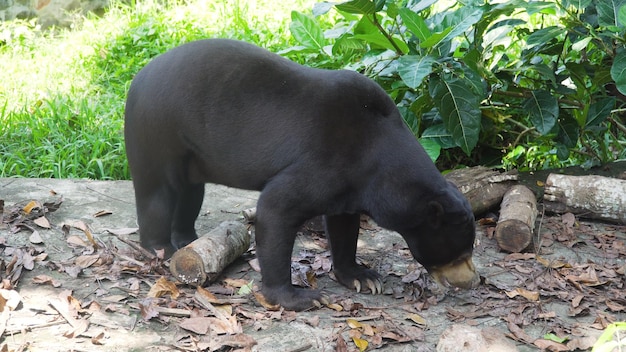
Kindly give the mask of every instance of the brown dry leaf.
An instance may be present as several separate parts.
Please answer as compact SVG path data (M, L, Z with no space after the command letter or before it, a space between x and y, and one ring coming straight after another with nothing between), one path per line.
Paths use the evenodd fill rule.
M18 292L14 290L0 289L0 312L4 312L5 310L12 311L16 309L21 301L21 297Z
M522 329L516 324L514 323L515 317L510 314L510 315L505 318L507 322L507 327L514 337L520 341L531 344L533 343L534 339L530 336Z
M513 298L519 295L525 298L530 301L538 301L539 299L539 292L535 291L530 291L523 288L518 288L514 289L516 290L504 292L509 298Z
M361 322L360 322L355 319L349 318L351 319L347 319L346 322L349 327L353 329L358 329L362 327L362 326Z
M574 226L576 223L576 219L574 214L570 212L569 212L562 215L561 216L561 220L563 224L569 227L574 227Z
M258 258L251 259L253 260L248 261L248 263L252 269L256 272L260 272L260 267L259 263Z
M188 318L183 320L179 325L180 327L184 329L200 335L205 335L209 332L209 328L213 322L212 323L212 318L204 317L196 317L192 318Z
M536 254L532 253L511 253L504 257L503 261L508 262L514 261L517 260L527 260L536 258Z
M87 247L90 245L80 237L75 235L73 235L66 238L66 241L70 247Z
M51 227L50 223L46 217L44 215L33 220L34 223L40 227L47 229L50 229Z
M131 234L135 233L139 230L138 229L137 227L133 228L129 228L109 229L103 230L117 236L127 236Z
M343 311L343 306L340 305L336 303L330 303L326 305L327 307L336 311Z
M43 240L40 235L38 231L34 230L29 237L29 242L33 244L42 244L43 242Z
M536 259L539 263L548 268L555 269L566 267L564 268L569 268L573 267L569 264L558 260L549 260L539 256L536 256Z
M577 308L580 304L580 303L585 297L585 295L579 294L572 299L571 304L573 308Z
M111 211L107 210L101 210L97 212L92 216L95 217L99 217L114 214Z
M100 258L100 255L94 254L96 255L84 255L80 256L75 259L75 264L81 268L83 269L91 266L97 262Z
M614 301L608 300L604 302L610 310L614 312L626 311L626 306L623 305Z
M280 305L276 304L272 304L267 301L261 292L255 292L253 293L258 303L268 310L273 311L277 311L280 309Z
M208 319L210 323L210 328L212 333L220 335L225 334L234 335L242 332L242 327L238 322L235 316L229 316L228 319L223 319L210 317L206 319Z
M56 288L60 287L62 284L58 281L47 275L38 275L33 278L33 283L38 284L48 284Z
M105 336L104 332L101 332L101 333L91 338L91 343L95 345L102 345L104 344L103 340Z
M169 294L173 300L179 298L180 292L174 282L169 281L164 277L160 277L156 282L151 288L147 295L147 297L157 298Z
M213 304L222 304L224 300L219 299L212 293L208 290L202 287L198 286L196 290L196 294L201 296L209 302Z
M92 233L87 225L83 221L77 220L79 221L72 221L67 224L68 225L72 227L76 228L82 231L85 235L90 244L95 248L99 248L99 246L95 240Z
M427 323L425 319L423 317L416 313L411 313L413 314L409 314L406 319L410 320L419 325L425 326Z
M533 342L533 344L539 348L544 351L550 351L554 352L567 351L571 351L570 348L565 345L564 344L549 340L545 339L538 339Z
M38 201L32 200L30 202L25 205L22 209L23 212L28 215L33 209L40 208L42 207L40 203Z
M337 334L336 337L336 341L335 352L348 352L348 347L346 342L340 334Z
M231 286L236 288L240 288L249 284L250 283L249 280L242 279L238 279L226 278L222 281L228 286Z
M158 312L155 308L156 308L155 300L151 298L147 298L139 302L141 316L144 321L148 321L153 318L158 317L159 313Z

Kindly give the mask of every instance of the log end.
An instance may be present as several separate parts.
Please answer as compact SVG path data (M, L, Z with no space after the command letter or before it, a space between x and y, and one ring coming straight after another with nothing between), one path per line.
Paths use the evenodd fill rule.
M182 283L194 286L201 286L207 281L207 274L205 273L203 260L197 252L190 248L185 247L177 250L171 258L170 265L170 271L173 276Z
M497 224L495 234L496 241L502 250L514 253L520 252L527 248L531 244L533 232L527 224L518 220L507 220Z

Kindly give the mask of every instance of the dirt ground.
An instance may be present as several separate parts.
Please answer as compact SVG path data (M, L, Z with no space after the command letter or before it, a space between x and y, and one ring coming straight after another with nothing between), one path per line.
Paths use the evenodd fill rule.
M231 265L217 281L204 290L175 285L164 262L144 255L130 245L138 241L132 184L125 181L106 182L102 181L0 178L0 270L2 281L0 294L0 351L233 351L358 351L380 349L387 351L436 351L450 351L451 341L457 350L471 350L471 335L503 339L508 351L564 351L589 350L602 331L611 322L626 321L626 227L578 219L571 214L539 216L533 250L520 254L501 253L492 237L494 224L479 218L474 260L483 281L475 290L441 292L411 256L400 236L363 220L358 259L385 275L385 294L375 296L350 291L332 280L327 243L317 224L309 224L298 237L292 268L295 283L325 289L334 302L328 307L301 313L267 309L255 292L261 279L254 262L254 247ZM257 194L208 184L203 210L197 223L198 233L205 234L224 220L243 220L240 211L255 205Z

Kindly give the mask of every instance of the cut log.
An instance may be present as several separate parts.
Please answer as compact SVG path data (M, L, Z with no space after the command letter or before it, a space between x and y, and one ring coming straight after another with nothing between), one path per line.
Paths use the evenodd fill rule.
M495 233L496 240L500 248L509 252L520 252L527 248L532 242L537 211L536 197L532 191L525 186L521 185L512 186L503 197L499 219L496 226Z
M473 212L477 215L482 214L501 203L503 196L510 187L516 184L518 177L516 170L503 173L498 172L485 167L474 167L455 170L445 175L446 179L455 184L468 200L472 208Z
M170 271L174 277L182 283L194 286L201 286L216 279L219 274L231 263L240 256L247 251L250 245L250 233L247 226L237 221L228 221L220 223L218 227L184 247L175 252L171 258L170 267Z
M550 174L546 181L544 193L544 204L546 211L557 213L571 212L585 218L602 220L626 225L626 180L593 175L587 176L571 176L559 174Z

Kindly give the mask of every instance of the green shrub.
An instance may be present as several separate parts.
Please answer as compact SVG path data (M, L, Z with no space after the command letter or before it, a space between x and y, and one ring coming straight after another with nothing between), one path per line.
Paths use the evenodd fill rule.
M460 164L500 164L508 168L534 169L581 164L589 166L624 157L624 135L626 130L621 121L626 91L626 8L624 1L535 1L510 0L494 3L476 0L439 2L432 0L353 0L338 4L318 3L313 12L320 19L330 12L336 19L333 31L323 31L317 20L297 12L292 13L292 34L299 44L292 50L316 54L328 62L344 62L346 67L358 70L377 80L397 102L408 125L435 159L450 167Z

